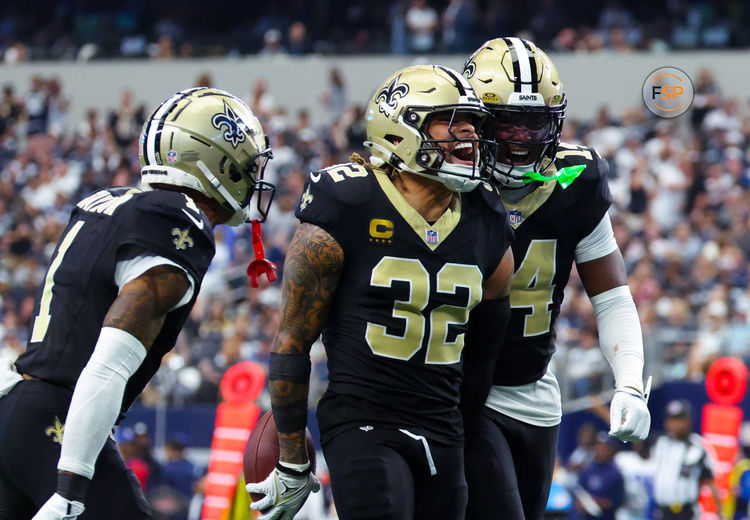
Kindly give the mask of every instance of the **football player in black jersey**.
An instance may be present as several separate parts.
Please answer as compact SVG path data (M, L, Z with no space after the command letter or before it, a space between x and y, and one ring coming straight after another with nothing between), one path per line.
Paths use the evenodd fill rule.
M477 519L494 518L497 511L503 511L503 519L541 519L545 509L554 465L562 404L557 380L547 367L555 348L555 325L574 260L595 312L602 352L613 367L616 389L610 409L610 434L622 440L643 440L648 434L651 419L644 398L642 337L637 312L627 284L627 275L607 214L612 199L607 184L608 165L594 149L559 142L567 102L557 70L546 54L531 42L516 38L500 38L486 42L465 62L464 74L491 113L499 148L491 176L499 186L516 237L512 245L516 269L511 290L511 320L497 362L493 385L477 430L467 434L466 464L470 498L467 518Z
M480 412L489 387L496 345L483 340L503 333L509 312L508 293L513 259L508 245L511 233L500 199L482 182L479 150L495 144L481 137L488 113L462 75L445 67L426 65L405 68L392 75L375 92L365 113L369 162L354 154L352 163L337 165L310 174L296 213L301 223L293 239L284 267L282 321L272 348L269 373L271 398L279 434L281 462L265 481L247 485L250 492L267 494L251 507L267 511L261 519L292 518L310 492L319 486L310 473L304 442L310 365L309 350L321 331L328 358L329 386L318 406L318 419L337 512L341 519L374 518L386 520L464 518L467 489L463 472L463 429L458 399L463 373L472 396L463 404Z
M213 226L223 223L237 225L247 221L252 194L273 187L262 181L264 168L272 153L259 122L244 102L227 93L216 89L199 88L182 91L164 101L145 123L140 140L143 190L118 186L99 191L78 202L54 253L35 307L27 350L16 361L17 372L2 373L0 407L0 518L17 520L108 519L130 520L152 518L135 476L127 468L109 435L119 416L127 410L160 366L162 356L171 349L197 297L204 275L214 255Z

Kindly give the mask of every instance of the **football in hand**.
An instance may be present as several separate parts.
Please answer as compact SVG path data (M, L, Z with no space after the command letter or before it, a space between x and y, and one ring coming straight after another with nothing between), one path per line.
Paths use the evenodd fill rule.
M272 472L279 460L280 453L278 435L272 411L269 410L258 420L249 437L245 450L243 463L245 482L249 483L262 481ZM308 457L311 463L311 469L315 473L316 465L316 450L310 432L306 428L306 444ZM255 502L264 496L252 492L251 497Z

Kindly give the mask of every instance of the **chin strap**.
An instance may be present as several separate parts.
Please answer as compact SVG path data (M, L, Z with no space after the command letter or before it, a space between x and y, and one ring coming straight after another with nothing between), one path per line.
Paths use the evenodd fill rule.
M532 171L526 172L523 176L523 182L528 184L532 182L539 181L544 182L552 180L557 180L561 187L564 189L571 185L575 179L579 177L582 172L586 167L586 165L577 165L575 166L570 166L558 169L555 173L555 177L546 176L541 173Z
M255 288L259 287L258 280L261 275L265 274L269 282L273 283L277 278L276 274L277 266L265 257L264 249L261 236L261 223L259 219L252 219L252 242L255 258L248 266L247 270L247 274L250 278L251 287Z

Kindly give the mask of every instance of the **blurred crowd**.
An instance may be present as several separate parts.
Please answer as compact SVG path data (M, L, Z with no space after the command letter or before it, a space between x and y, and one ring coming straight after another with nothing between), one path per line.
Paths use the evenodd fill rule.
M665 0L660 2L609 0L602 2L547 0L512 2L508 0L391 0L383 3L366 0L288 0L284 2L183 3L175 10L171 4L134 0L106 9L91 0L39 0L32 3L5 2L0 5L0 54L7 65L28 60L139 58L168 59L190 57L260 54L423 53L434 52L467 53L497 34L518 34L550 50L581 52L649 50L744 47L750 46L750 35L741 29L750 23L750 5L736 0L693 2L685 0ZM190 22L200 18L200 25Z
M654 374L656 384L673 379L702 380L709 364L721 355L750 359L750 179L748 141L750 137L750 108L745 100L723 98L708 69L696 78L696 100L687 115L673 120L652 118L642 106L614 115L602 107L594 121L566 120L562 140L595 147L610 163L609 180L615 202L610 213L630 278L630 285L640 315L645 341L646 373ZM8 362L23 352L36 292L73 204L96 189L110 185L138 185L137 137L148 111L125 89L107 114L89 110L82 121L69 121L64 86L54 79L37 76L27 85L4 85L0 100L0 362ZM201 293L177 345L142 397L143 404L217 403L220 377L235 363L248 359L265 366L279 317L280 293L278 283L250 289L245 272L252 251L249 226L234 228L223 226L216 229L217 253ZM348 160L351 151L361 151L364 138L363 108L348 101L345 77L332 68L326 88L317 97L326 108L325 120L313 121L305 110L289 114L260 79L244 97L268 131L275 156L267 169L267 178L277 186L277 195L263 233L267 256L281 268L296 222L294 211L307 172ZM557 327L558 354L552 359L566 402L612 388L611 373L598 348L598 336L590 305L574 270ZM313 349L312 408L326 384L325 354L319 343ZM211 85L210 76L200 76L196 84Z

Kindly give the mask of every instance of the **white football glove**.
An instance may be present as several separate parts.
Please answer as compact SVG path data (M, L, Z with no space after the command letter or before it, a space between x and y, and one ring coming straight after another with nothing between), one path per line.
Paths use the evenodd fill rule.
M83 513L85 508L83 503L66 499L55 492L35 515L31 520L75 520Z
M645 440L649 433L651 421L650 413L647 406L646 401L642 396L634 391L624 389L616 390L610 406L610 428L609 435L615 437L624 442L633 441L641 441Z
M310 492L316 492L320 490L320 483L313 473L309 470L310 462L303 466L295 465L292 469L280 462L263 482L247 484L246 489L247 493L254 493L265 494L264 498L250 504L251 509L258 511L267 510L256 520L291 520L304 504Z

